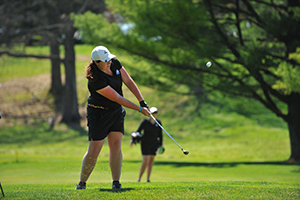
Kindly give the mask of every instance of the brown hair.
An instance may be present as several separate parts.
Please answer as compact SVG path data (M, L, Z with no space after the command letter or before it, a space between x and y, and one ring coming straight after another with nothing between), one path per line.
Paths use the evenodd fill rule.
M89 80L95 80L96 77L95 76L96 71L94 70L97 68L97 64L96 66L95 61L91 60L87 67L86 68L86 73L85 77Z

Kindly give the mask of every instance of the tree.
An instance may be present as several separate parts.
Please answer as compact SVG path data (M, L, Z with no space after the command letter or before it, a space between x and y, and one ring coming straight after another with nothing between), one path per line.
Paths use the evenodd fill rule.
M39 1L41 0L20 0L10 1L6 0L0 3L1 14L0 15L1 22L0 43L5 45L8 49L7 51L1 51L0 55L5 53L11 56L45 58L51 59L52 68L51 73L52 82L50 92L54 95L57 112L62 112L62 118L61 122L71 125L79 125L80 116L78 110L78 105L76 85L74 40L74 34L76 30L73 26L73 21L70 17L72 13L81 13L88 10L98 13L103 12L105 8L104 0L99 1L93 0L69 0L65 1L51 0ZM22 44L31 46L33 42L38 45L50 45L50 56L28 55L21 53L12 52L12 46ZM60 67L61 62L65 67L65 84L62 86ZM60 45L63 45L65 54L64 58L60 58ZM35 41L34 38L40 38Z
M300 161L300 97L299 90L300 77L293 73L299 73L300 62L291 56L300 46L300 4L298 0L288 0L284 1L274 0L191 0L157 0L153 1L135 0L111 0L114 11L120 13L131 26L132 28L125 34L113 24L100 31L110 30L110 34L115 36L89 34L97 31L97 29L86 31L85 27L88 23L78 25L83 32L84 37L99 41L110 43L156 63L156 70L169 73L161 73L170 80L186 84L193 88L201 86L221 91L227 94L236 95L255 99L287 123L289 129L291 149L291 155L288 161ZM203 64L208 60L212 60L213 66L208 68Z

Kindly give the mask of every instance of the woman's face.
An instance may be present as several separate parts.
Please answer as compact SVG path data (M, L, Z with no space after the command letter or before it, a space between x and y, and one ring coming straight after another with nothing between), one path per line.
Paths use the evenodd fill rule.
M151 114L154 116L155 119L157 115L157 112L155 112Z
M109 69L112 61L111 60L107 62L99 61L101 62L95 62L99 69L100 68L101 70L105 70Z

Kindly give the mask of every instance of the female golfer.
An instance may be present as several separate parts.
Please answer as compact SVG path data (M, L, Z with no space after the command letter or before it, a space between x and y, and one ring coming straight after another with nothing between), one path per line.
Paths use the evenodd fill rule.
M88 149L83 158L80 177L80 181L77 185L75 189L86 189L86 183L97 162L97 158L103 146L105 138L107 138L110 151L109 156L109 163L111 171L113 183L112 186L113 189L121 189L121 185L119 181L121 172L122 160L121 142L124 131L124 123L125 111L122 106L138 111L148 117L150 113L148 107L141 94L137 86L125 69L115 57L115 55L111 54L107 48L103 46L98 46L93 49L91 55L92 59L86 69L86 74L85 76L88 80L88 88L90 95L88 99L87 114L87 120L89 143ZM141 106L137 105L123 97L122 87L122 83L124 83L138 100Z
M163 144L162 131L161 129L152 118L145 118L141 123L137 131L137 132L142 133L143 131L143 135L141 138L141 148L143 160L140 169L139 176L137 181L140 182L142 176L146 168L147 170L147 182L150 182L150 177L156 153L159 147L162 148ZM150 110L151 114L156 118L158 111L156 107L151 107ZM158 119L157 121L161 124L161 123Z

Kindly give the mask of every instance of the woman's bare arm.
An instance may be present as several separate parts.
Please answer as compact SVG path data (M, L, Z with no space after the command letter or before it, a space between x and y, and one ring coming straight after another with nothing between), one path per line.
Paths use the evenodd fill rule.
M129 100L123 97L117 93L114 89L109 86L107 86L99 90L97 90L98 93L107 98L111 100L112 101L116 102L121 105L128 108L138 111L140 110L140 106L139 106L135 104ZM146 116L149 116L149 112L147 108L142 108L141 112Z
M143 100L144 100L143 97L136 84L127 72L125 68L123 66L120 71L121 71L122 79L124 83L128 88L134 95L137 99L139 102Z

